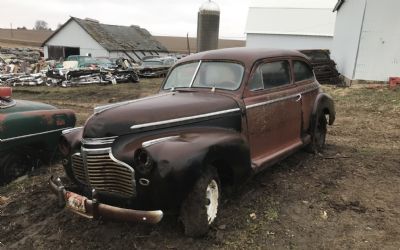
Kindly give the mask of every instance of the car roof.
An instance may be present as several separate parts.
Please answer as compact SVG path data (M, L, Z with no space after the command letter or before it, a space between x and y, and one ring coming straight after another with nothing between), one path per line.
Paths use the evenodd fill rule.
M286 57L299 57L303 58L308 61L309 61L305 55L295 50L272 49L262 48L252 48L240 47L238 48L230 48L214 50L207 51L194 54L190 55L179 60L179 64L180 63L191 61L202 60L224 60L239 61L250 67L256 61L267 58Z

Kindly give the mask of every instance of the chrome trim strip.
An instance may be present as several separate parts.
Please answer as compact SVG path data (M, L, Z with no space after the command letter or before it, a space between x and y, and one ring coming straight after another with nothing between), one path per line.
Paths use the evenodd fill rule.
M198 65L191 80L189 87L191 88L194 82L195 78L196 77L200 67L202 63L202 60L200 60Z
M0 105L0 109L4 109L12 107L16 105L16 101L15 100L11 100L11 102L5 105ZM1 104L1 100L0 102Z
M112 151L110 147L109 154L109 155L111 159L112 160L117 163L124 166L130 170L132 174L132 182L134 186L133 189L135 196L136 194L136 185L135 174L135 170L130 165L115 158L113 154L112 155Z
M81 150L87 152L95 152L100 154L102 153L106 153L111 149L109 148L102 148L90 149L82 147L81 146Z
M227 110L214 112L198 115L186 117L171 119L162 121L147 123L135 125L131 126L130 129L137 129L146 127L162 125L171 123L175 123L189 120L202 118L214 116L224 114L231 113L235 112L240 111L240 108L234 108L236 109L231 109Z
M77 127L63 130L62 133L62 135L64 135L72 132L73 131L84 128L81 126L82 127Z
M144 147L145 148L153 145L156 144L166 141L178 138L181 136L167 136L169 137L164 137L152 140L146 141L142 143L142 147Z
M79 151L71 156L71 166L73 170L75 178L81 183L85 185L89 185L89 182L87 169L86 162L84 157ZM76 178L74 169L73 165L74 163L72 159L72 156L74 156L75 155L81 157L83 166L84 176L85 174L85 179L86 183L84 183Z
M115 158L113 154L112 155L112 150L110 147L106 148L89 149L82 147L81 148L82 153L83 151L84 159L83 157L85 168L86 174L88 182L88 185L92 186L91 185L88 173L87 164L87 158L88 152L93 152L95 156L97 154L108 153L111 160L129 169L132 174L132 178L131 180L133 184L133 192L135 196L136 194L136 189L135 170L130 165ZM88 155L94 155L92 154L88 153L90 154Z
M43 135L51 133L61 131L66 129L65 128L54 130L38 133L26 135L15 137L4 139L0 139L0 143L16 140L21 139L27 138L39 135Z
M87 145L99 145L110 144L114 142L117 137L118 136L113 136L113 137L95 138L82 138L81 140L82 144Z
M260 103L250 105L246 106L246 109L250 109L253 108L270 104L277 102L283 101L285 100L294 98L299 96L299 94L302 95L316 90L319 89L319 86L308 90L298 93L292 95L279 98L267 101Z
M172 93L164 93L166 94L161 94L153 96L146 97L138 99L122 102L120 102L113 104L106 105L100 106L94 108L94 114L98 114L110 109L133 103L141 101L155 98L167 95L169 95Z

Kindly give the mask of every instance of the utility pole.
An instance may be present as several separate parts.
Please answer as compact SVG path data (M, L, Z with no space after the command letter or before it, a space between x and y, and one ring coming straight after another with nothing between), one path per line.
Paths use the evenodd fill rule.
M10 28L11 38L13 38L13 32L12 23L10 23L10 26L11 30Z
M187 45L188 55L192 54L191 53L190 48L189 37L189 33L187 33Z

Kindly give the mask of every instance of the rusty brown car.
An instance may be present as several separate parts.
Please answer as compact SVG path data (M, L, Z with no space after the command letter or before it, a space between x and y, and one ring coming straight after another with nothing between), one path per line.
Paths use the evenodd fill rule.
M190 236L204 235L216 219L223 190L233 190L254 174L274 164L304 146L314 151L321 150L325 143L327 124L333 124L335 117L333 100L322 92L307 58L301 53L294 51L239 48L233 48L199 53L184 58L173 67L161 86L160 93L151 97L98 107L83 128L65 131L60 143L60 148L64 155L64 166L69 179L51 178L50 185L57 195L61 206L65 205L73 211L90 218L106 218L157 223L161 220L165 211L179 211L185 233Z

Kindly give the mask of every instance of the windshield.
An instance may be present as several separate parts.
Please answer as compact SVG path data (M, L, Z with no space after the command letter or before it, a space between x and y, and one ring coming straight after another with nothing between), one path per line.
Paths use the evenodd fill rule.
M213 88L229 90L235 90L239 88L241 83L244 71L243 66L237 63L225 62L196 62L192 63L184 64L173 69L165 83L163 88L164 90L174 88Z
M96 61L100 64L112 64L112 61L110 59L106 58L96 58Z
M79 57L80 63L91 64L96 64L96 60L90 57L81 57L80 59Z

